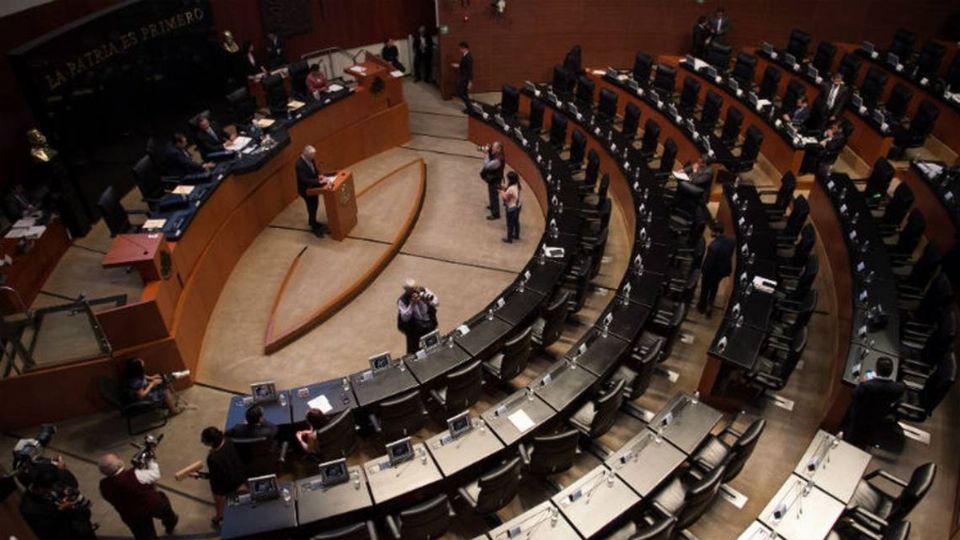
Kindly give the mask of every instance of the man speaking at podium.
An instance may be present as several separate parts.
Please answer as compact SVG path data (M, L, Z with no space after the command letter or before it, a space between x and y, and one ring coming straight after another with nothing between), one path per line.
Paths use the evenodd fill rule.
M306 193L308 189L327 186L328 182L320 173L314 161L316 150L312 145L306 145L295 165L298 194L305 201L309 227L318 238L323 238L326 226L317 221L316 214L319 204L319 196Z

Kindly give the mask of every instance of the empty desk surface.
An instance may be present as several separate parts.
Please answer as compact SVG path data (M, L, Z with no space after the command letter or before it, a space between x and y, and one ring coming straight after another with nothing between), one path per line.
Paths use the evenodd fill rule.
M775 530L778 535L787 540L821 540L825 538L844 509L845 505L825 492L814 486L808 486L806 481L792 474L770 501L761 513L759 519L762 523ZM778 507L783 512L779 520L774 514Z
M608 332L608 336L603 336L602 332L592 328L565 356L571 360L575 358L577 365L599 377L603 377L614 368L621 357L629 353L631 343ZM586 349L581 353L584 344Z
M470 330L466 335L460 335L455 338L456 343L476 358L485 358L493 352L506 338L509 333L513 332L514 326L494 317L490 319L488 314L482 312L464 324L468 326Z
M433 381L442 375L453 371L472 360L472 356L450 339L443 341L440 345L427 351L423 358L418 358L414 355L408 356L403 359L409 370L422 386ZM436 381L439 385L443 381Z
M358 466L349 467L350 479L346 482L328 487L323 485L319 475L297 481L297 507L300 526L335 518L348 519L352 513L365 511L374 505L367 485L367 481L362 468Z
M653 419L647 427L653 430L658 430L662 428L662 436L687 454L692 454L716 425L722 417L722 413L687 394L677 393Z
M775 540L779 537L770 529L758 521L754 521L750 525L736 540Z
M451 440L448 429L433 436L426 441L426 446L443 475L449 477L471 466L479 465L485 459L495 454L505 447L502 443L486 426L481 419L474 419L475 427L467 433L455 440Z
M417 388L417 381L402 362L397 362L388 367L374 372L369 370L351 375L350 379L358 404L362 407L390 398Z
M630 440L619 450L606 460L605 464L611 469L642 497L646 497L656 490L686 459L685 454L663 438L658 439L655 434L648 430L644 430Z
M530 272L531 276L526 282L525 287L532 290L539 292L545 295L551 294L562 276L564 269L563 263L547 259L535 260L524 270Z
M844 503L849 502L869 463L871 455L820 429L794 469L795 474L807 480L812 480L816 486Z
M599 318L601 322L608 313L613 313L613 319L608 327L609 334L631 342L641 333L650 315L651 311L650 306L645 305L628 301L624 303L622 298L618 298L614 301L610 302L604 314Z
M297 511L293 493L294 487L291 482L281 483L281 490L286 490L289 500L284 500L283 496L266 502L251 502L245 495L242 499L231 498L226 505L224 511L224 517L220 533L221 539L238 538L295 528L297 524Z
M493 540L508 540L517 538L525 540L581 540L580 536L554 505L549 501L545 501L487 533L487 537Z
M253 399L249 396L235 396L231 398L224 430L228 430L232 427L244 423L246 410L253 405ZM278 426L291 424L291 406L288 400L286 405L281 406L278 400L273 402L259 404L264 412L263 419ZM290 394L288 390L279 392L287 397L284 398L289 400Z
M746 324L736 327L735 321L726 318L719 327L708 352L713 356L747 370L753 369L756 363L763 344L766 339L766 333ZM720 341L725 338L726 343L723 349L719 347Z
M614 525L640 502L640 497L612 472L604 466L600 465L580 478L568 487L553 497L552 501L580 534L585 538L592 537L601 531Z
M422 444L414 444L415 455L413 459L399 464L395 467L390 467L388 456L382 456L366 462L363 466L374 502L379 505L400 496L408 494L442 479L440 471Z
M485 411L481 416L489 427L501 440L506 445L511 445L518 441L524 434L541 426L555 415L555 411L544 401L526 389L521 389Z
M597 376L585 369L566 360L562 359L554 363L539 377L530 383L529 388L533 389L537 396L558 412L562 411L573 404L575 400L583 394L598 381Z
M329 416L338 414L344 410L357 407L356 400L348 382L344 389L344 382L346 378L330 380L288 390L290 397L291 410L293 423L304 422L307 411L311 408L309 402L321 396L325 397L331 409L322 411Z
M508 289L486 309L494 309L496 317L512 326L516 326L529 321L536 315L541 304L545 303L546 299L545 294L524 285L522 291L516 286ZM497 307L498 300L502 298L505 305Z

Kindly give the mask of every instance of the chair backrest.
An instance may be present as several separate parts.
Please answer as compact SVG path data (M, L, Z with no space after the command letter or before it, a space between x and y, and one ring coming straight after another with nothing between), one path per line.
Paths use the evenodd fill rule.
M905 284L911 287L922 289L928 284L940 267L943 257L942 253L934 242L928 242L925 247L922 253L914 265L909 275L905 280Z
M737 54L732 74L732 76L742 84L748 85L752 83L755 75L757 61L756 57L748 53L741 52Z
M247 124L253 119L256 109L256 101L249 93L248 88L242 87L228 94L226 98L235 123L241 125Z
M836 46L828 41L822 41L818 44L816 52L812 61L812 65L817 69L819 74L829 74L832 70L832 66L836 51Z
M389 441L416 433L425 424L426 416L422 400L418 390L415 390L407 394L390 400L383 401L379 407L379 415L385 439Z
M521 468L522 462L519 457L514 457L479 478L479 492L477 496L476 512L480 514L490 514L504 507L513 500L517 493L521 479Z
M600 163L599 155L593 147L587 151L587 164L585 169L584 184L589 185L594 185L598 179Z
M727 110L726 118L724 122L721 137L721 141L732 146L738 140L744 117L742 112L735 107L731 106Z
M110 232L111 237L128 232L132 228L125 210L121 204L119 198L116 194L113 186L108 186L102 193L97 202L97 206Z
M539 131L543 129L543 121L545 108L545 104L539 100L532 100L530 105L529 124L529 129Z
M541 315L544 320L543 329L541 335L541 345L544 349L559 339L567 315L566 306L570 296L569 291L563 291L556 296L552 303L545 307Z
M696 107L699 98L699 94L701 86L699 82L692 76L688 76L684 79L679 104L681 108L688 109L692 109Z
M566 95L570 89L569 84L569 77L571 76L563 66L559 65L555 65L553 69L552 88L553 92L558 95Z
M135 164L132 170L136 185L144 198L149 199L158 198L162 196L164 192L160 176L155 166L153 161L149 155L143 155Z
M631 384L632 388L631 397L634 399L646 392L652 380L656 366L659 362L665 342L664 338L660 336L654 336L655 338L647 348L643 352L644 354L638 359L629 359L630 367L635 371L636 375Z
M744 143L741 152L740 159L742 163L751 163L755 161L759 155L764 138L763 134L755 125L750 125L746 131Z
M357 432L352 410L348 409L343 411L321 428L316 431L316 445L314 454L321 463L349 456L357 448Z
M572 131L569 159L570 163L578 166L583 162L587 143L586 137L582 131L576 129Z
M805 196L801 194L794 198L792 211L788 217L786 225L783 231L784 236L790 238L794 238L798 235L800 230L805 223L809 214L809 204Z
M551 123L549 143L556 148L560 148L564 146L566 141L567 121L566 116L558 111L554 111L551 116Z
M910 535L911 525L910 521L901 521L897 523L892 523L888 525L882 537L882 540L908 540Z
M644 52L636 52L633 70L633 77L636 82L642 86L646 85L649 82L652 70L653 60L651 56Z
M501 114L506 117L512 117L517 114L519 105L519 92L517 88L509 84L503 84L501 94L500 110Z
M672 93L675 87L676 77L676 68L663 64L657 64L653 85L654 88L660 95L666 102Z
M868 196L879 197L885 195L895 174L895 170L891 163L884 157L879 157L875 162L873 169L870 176L867 181L865 190Z
M910 210L905 224L899 234L895 250L898 254L906 256L913 253L925 231L926 221L923 213L919 208L915 207Z
M912 190L907 183L902 182L896 188L890 202L887 206L882 218L882 222L887 225L894 226L898 226L903 220L913 203L914 197Z
M929 377L920 393L920 401L921 405L929 417L949 392L955 382L957 374L957 367L955 354L951 351L942 353L940 363L937 365L935 373Z
M592 106L595 87L595 83L585 75L581 75L578 80L575 99L578 105L584 107L588 107Z
M944 46L937 42L932 40L926 42L920 53L916 63L917 69L917 74L921 76L927 76L938 73L940 68L941 63L946 50Z
M111 405L118 409L122 409L126 403L119 383L115 378L107 376L97 378L97 388L99 396Z
M500 369L500 376L501 380L506 381L515 377L524 371L527 365L531 351L531 345L532 327L527 327L526 329L514 337L510 339L504 344L502 352L503 356Z
M945 77L945 82L954 90L960 86L960 51L957 51L954 55Z
M768 65L764 72L760 85L758 95L761 99L772 99L777 93L777 91L782 75L781 71L772 65Z
M794 192L796 188L796 179L792 171L788 170L781 178L780 184L775 201L775 207L781 211L781 212L786 210L793 198Z
M553 435L537 437L532 440L532 455L529 469L532 474L539 475L553 474L571 468L576 455L580 433L576 430L571 430L566 432Z
M729 65L732 51L731 46L717 41L713 41L710 46L706 54L706 61L721 71L726 71Z
M597 189L597 193L598 199L602 201L606 198L609 187L610 182L610 178L609 173L604 173L601 178Z
M860 92L864 105L871 109L876 106L882 93L888 77L884 71L876 67L870 67L862 84Z
M605 434L613 425L616 421L618 412L623 402L624 397L623 390L625 383L622 379L618 379L608 388L603 393L594 403L595 409L595 414L589 428L589 437L595 438Z
M669 136L664 143L664 149L661 157L659 169L660 173L667 173L673 170L674 165L678 151L677 143Z
M694 522L706 511L714 501L718 493L725 474L725 467L720 465L687 488L684 506L678 517L677 527L682 530Z
M731 481L738 475L753 452L765 427L766 421L764 418L756 418L737 439L734 443L726 463L725 462L726 470L723 480L724 483Z
M599 93L598 114L603 120L612 120L616 115L618 99L618 95L614 91L607 88L602 88Z
M815 244L816 234L813 224L808 222L802 226L797 242L794 247L794 252L790 259L791 266L800 266L805 264L810 255Z
M949 279L945 272L941 272L933 279L924 295L918 308L914 313L917 319L922 323L934 324L939 321L942 316L942 308L946 305L952 303L954 291Z
M291 89L295 95L301 96L305 96L309 93L306 83L306 79L309 73L310 67L306 60L300 60L289 65L289 75L291 82Z
M251 478L276 473L278 469L277 456L274 441L264 437L257 437L253 438L230 438L245 468L246 478Z
M931 133L937 121L940 111L938 107L928 100L923 100L920 105L917 112L910 125L910 131L913 136L918 137L925 137Z
M651 118L645 122L644 132L641 145L641 152L651 154L655 153L661 129L658 123Z
M706 96L702 112L701 113L700 123L712 130L719 118L723 102L723 98L718 94L712 90L708 90Z
M636 531L636 533L630 536L630 540L670 540L673 536L673 532L677 523L677 518L673 516L661 516L657 521L643 528Z
M286 113L287 109L288 96L283 84L281 74L274 74L264 77L261 82L266 96L267 104L273 114Z
M845 84L852 85L855 83L862 61L856 53L852 52L847 52L842 58L838 70Z
M903 84L897 82L894 86L884 106L887 111L896 119L900 119L906 114L908 105L913 96L913 92Z
M379 540L374 526L373 521L361 521L347 526L313 535L310 540Z
M446 375L446 405L448 412L457 413L466 409L475 403L479 398L482 391L483 380L482 375L482 360L477 360L461 368Z
M808 46L811 40L810 34L800 29L793 29L791 32L786 49L786 52L794 56L798 62L802 62L806 55Z
M629 102L625 108L621 133L623 136L629 140L635 138L639 125L641 110L635 103Z
M890 45L889 52L896 54L904 63L912 55L916 39L916 34L900 27L895 34Z
M436 538L442 535L448 530L451 520L449 501L446 494L442 494L432 499L401 511L397 517L402 540L419 540Z
M923 498L932 486L936 476L937 468L935 463L930 462L919 466L914 470L906 487L904 487L899 496L892 501L892 508L887 521L894 522L903 520Z
M795 109L800 96L805 95L805 88L802 83L792 78L788 83L781 104L781 108L786 111L791 111Z

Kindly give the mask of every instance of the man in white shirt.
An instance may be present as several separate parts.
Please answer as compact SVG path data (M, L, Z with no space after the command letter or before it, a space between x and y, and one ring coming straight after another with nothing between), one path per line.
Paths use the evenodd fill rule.
M165 528L166 534L170 535L176 527L179 517L173 510L166 495L155 487L161 476L159 466L153 458L147 462L147 467L143 469L127 469L121 459L114 454L106 454L99 459L98 466L100 471L104 476L99 485L101 494L105 500L114 506L123 521L130 529L136 540L151 540L158 537L152 519L160 519Z

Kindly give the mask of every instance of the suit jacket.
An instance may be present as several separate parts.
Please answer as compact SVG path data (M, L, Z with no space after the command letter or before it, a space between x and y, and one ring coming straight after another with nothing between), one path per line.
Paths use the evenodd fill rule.
M392 63L398 61L399 57L399 52L398 47L394 46L383 46L381 52L381 57L385 60Z
M462 56L460 60L458 72L458 84L466 86L465 85L473 80L473 58L472 53L468 52L467 54Z
M320 187L321 183L319 179L319 172L314 163L312 169L310 164L301 157L297 159L295 167L298 193L301 197L308 197L306 191L311 188Z
M171 144L165 147L162 157L162 170L165 175L176 176L183 176L205 171L202 165L194 161L185 149L182 150Z
M692 47L691 52L696 57L701 57L704 55L706 42L709 34L708 27L704 24L696 24L692 31Z
M8 219L14 222L22 218L25 212L32 204L29 197L25 194L17 194L11 191L3 196L3 210Z
M700 168L698 172L694 173L691 166L688 166L683 169L690 179L691 184L704 189L712 183L713 177L713 170L708 166L704 166Z
M732 271L732 264L731 259L737 243L733 237L725 236L721 235L714 239L710 244L707 249L702 267L702 274L706 276L721 278L730 275Z
M846 419L847 423L853 423L862 425L875 425L883 422L886 415L892 412L894 404L900 399L904 392L905 386L897 381L877 378L869 381L865 381L857 385L853 392L852 401Z
M809 118L811 113L810 107L808 106L796 108L791 115L791 123L796 126L800 126L805 125Z
M417 34L414 38L414 53L416 57L423 55L430 57L433 51L433 42L431 37L429 34L421 35ZM421 53L421 45L423 45L423 50Z
M252 425L245 423L239 424L229 429L226 433L228 437L236 439L243 439L264 437L271 440L276 439L278 428L273 424L269 422L261 420L259 424Z
M846 84L841 84L834 102L833 107L829 107L828 104L829 94L832 87L832 82L824 85L820 92L823 99L824 106L826 107L828 116L833 116L840 113L842 111L850 97L850 90Z
M710 17L708 25L708 30L715 40L719 43L725 43L725 37L729 32L731 28L730 18L725 16L721 19L719 19L716 14Z
M211 153L225 150L223 143L229 139L228 135L213 122L211 120L210 125L210 129L214 134L212 135L208 132L197 128L195 134L196 143L201 155L205 157Z
M276 43L267 39L265 47L268 60L268 65L271 67L278 67L286 63L284 52L283 43L278 36Z

